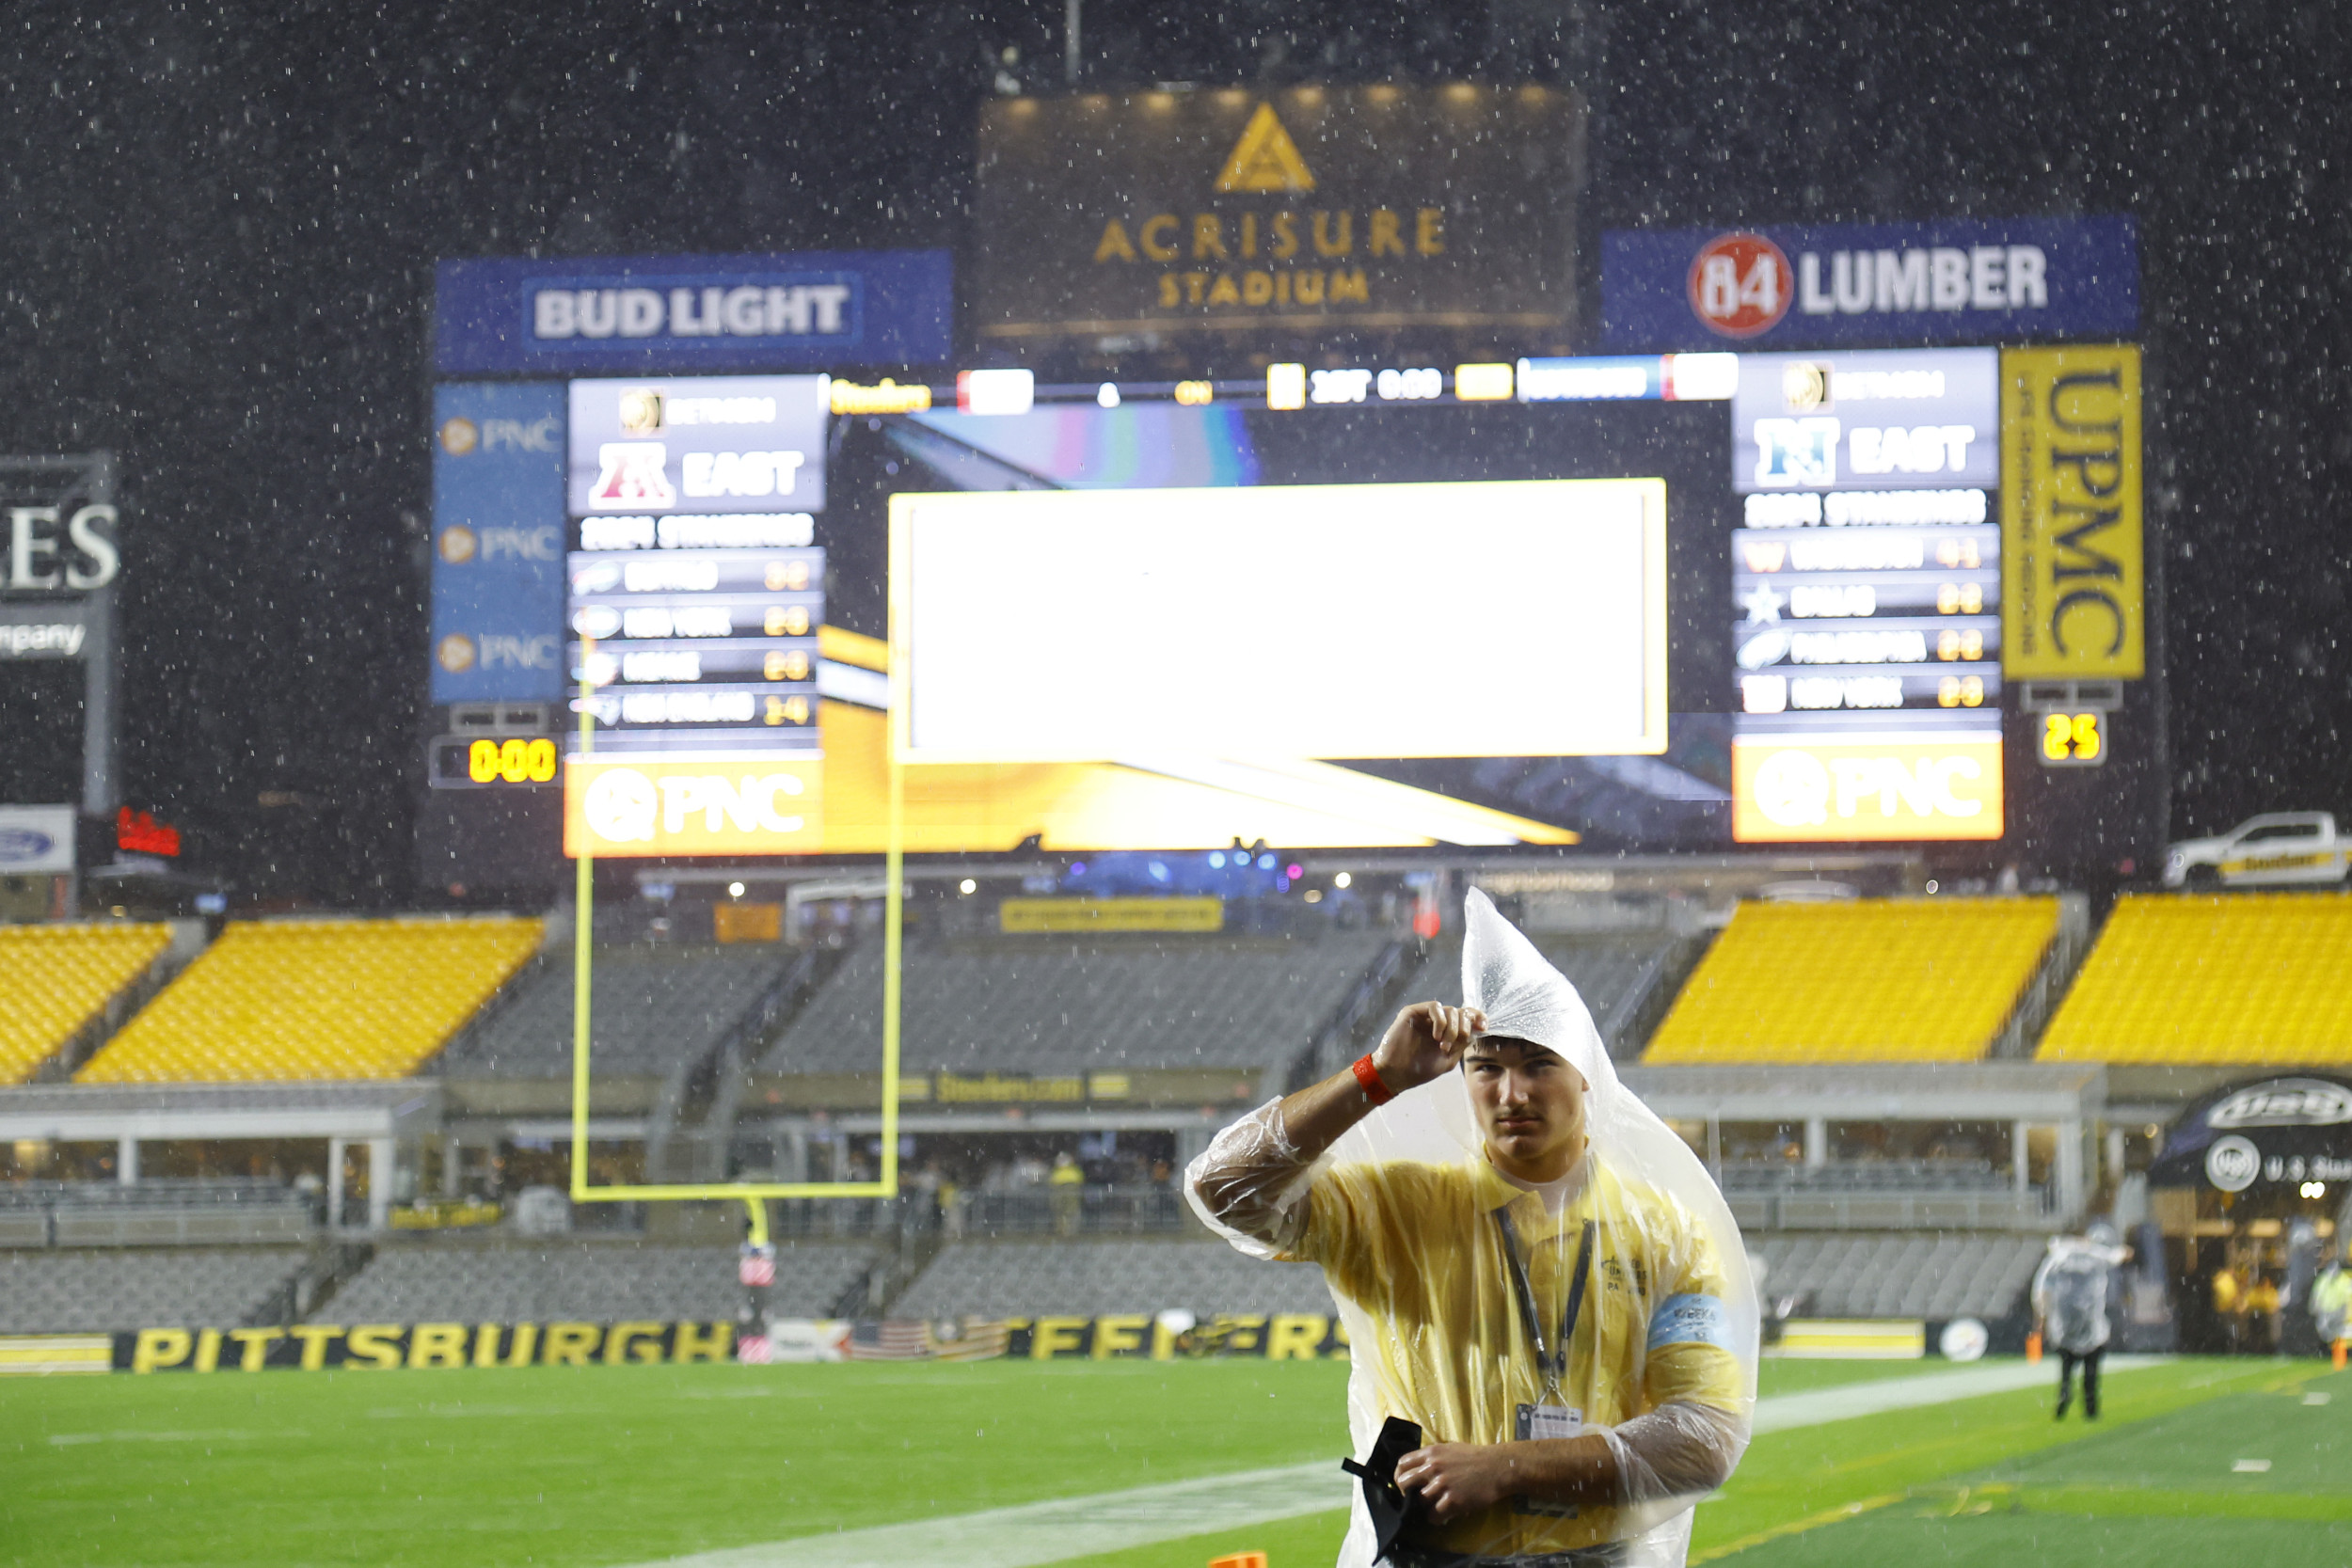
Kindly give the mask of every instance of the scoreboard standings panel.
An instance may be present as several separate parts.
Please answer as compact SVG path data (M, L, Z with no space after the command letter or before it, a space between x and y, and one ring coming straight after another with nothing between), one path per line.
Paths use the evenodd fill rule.
M1740 841L1998 839L2004 834L1999 531L1993 494L2000 476L1999 352L1990 349L1742 356L1731 408L1733 486L1742 495L1742 525L1731 538L1737 717L1733 744L1734 837Z
M815 515L825 505L826 378L814 375L572 381L568 400L568 663L588 724L567 734L566 852L579 853L586 829L597 853L778 853L819 840L823 754L818 726L818 627L824 623L824 550L812 545Z

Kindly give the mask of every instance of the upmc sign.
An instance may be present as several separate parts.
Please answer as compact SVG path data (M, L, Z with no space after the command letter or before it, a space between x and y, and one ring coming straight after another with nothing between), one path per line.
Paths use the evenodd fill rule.
M2023 341L2056 338L2134 336L2138 326L2137 232L2129 216L2072 219L1954 220L1912 224L1607 232L1602 245L1602 341L1614 349L1667 350L1739 344L1763 348Z
M951 257L942 250L443 261L437 267L436 297L436 368L448 375L532 372L630 372L654 370L824 368L855 365L926 365L949 357L953 303Z

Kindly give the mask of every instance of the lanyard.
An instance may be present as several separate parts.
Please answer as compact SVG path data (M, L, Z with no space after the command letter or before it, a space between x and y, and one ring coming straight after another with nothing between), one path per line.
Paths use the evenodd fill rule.
M1580 1247L1556 1347L1547 1346L1535 1307L1529 1272L1520 1256L1516 1230L1506 1206L1492 1211L1502 1239L1503 1248L1524 1327L1533 1345L1546 1394L1557 1395L1566 1370L1569 1343L1579 1320L1587 1288L1597 1223L1589 1218L1583 1221Z

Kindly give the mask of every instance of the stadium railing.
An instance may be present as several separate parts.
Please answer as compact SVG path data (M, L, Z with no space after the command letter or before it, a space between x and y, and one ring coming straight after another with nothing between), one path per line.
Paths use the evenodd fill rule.
M281 1183L235 1180L151 1180L132 1184L45 1181L0 1184L0 1244L23 1247L107 1247L304 1242L315 1232L321 1221L321 1199Z

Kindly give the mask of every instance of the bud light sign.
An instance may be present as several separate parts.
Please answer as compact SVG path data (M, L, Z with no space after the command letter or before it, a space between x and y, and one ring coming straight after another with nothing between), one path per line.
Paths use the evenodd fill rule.
M1608 232L1603 239L1603 343L1613 349L1670 350L1741 345L1761 348L1946 342L2010 342L2056 338L2129 338L2138 331L2137 234L2131 217L2070 219L1953 220L1916 224Z
M621 373L656 370L833 368L846 366L933 364L949 357L952 305L952 261L945 250L666 257L443 261L437 271L436 368L444 374L578 372Z

